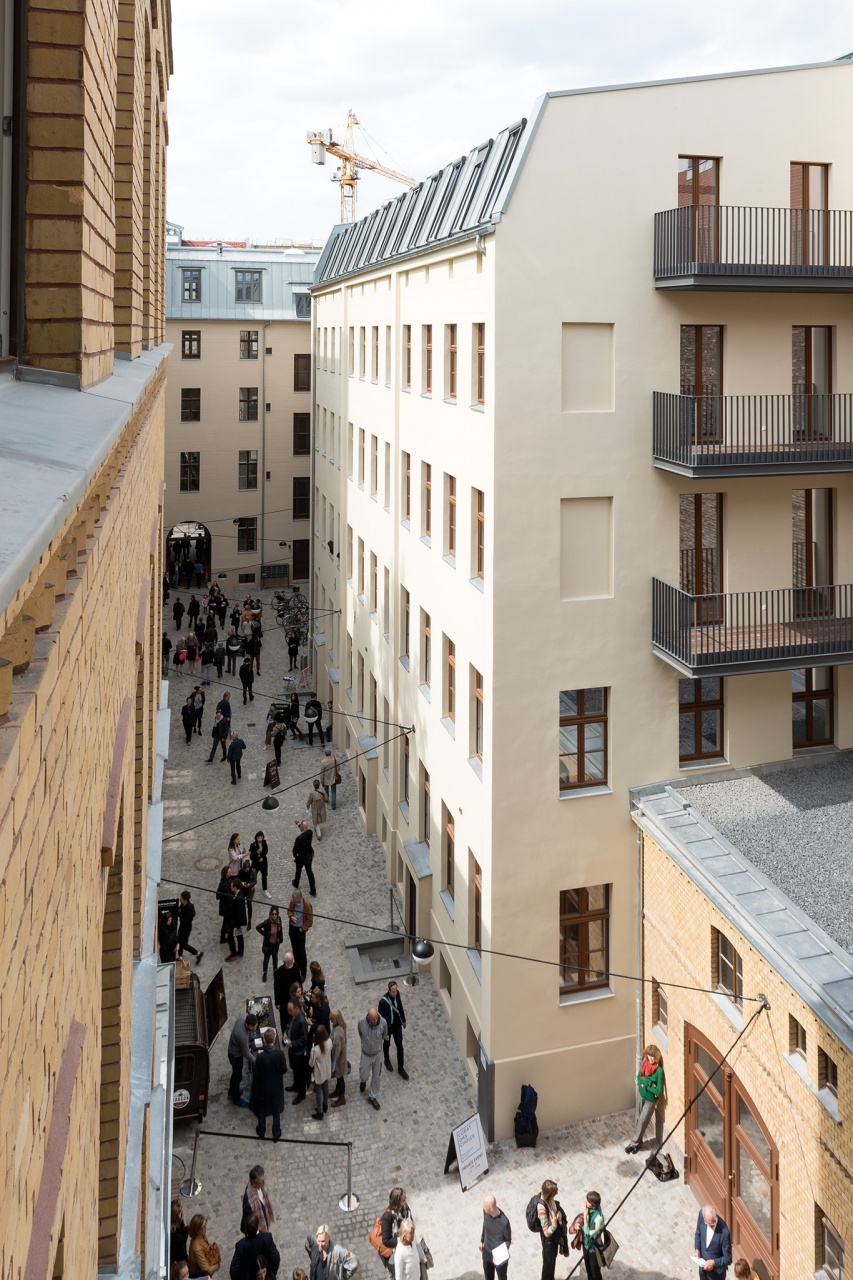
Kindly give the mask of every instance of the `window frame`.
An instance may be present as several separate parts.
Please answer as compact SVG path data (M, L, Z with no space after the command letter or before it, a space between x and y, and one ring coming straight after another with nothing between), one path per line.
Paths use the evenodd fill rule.
M456 717L456 645L450 638L446 636L445 667L445 715L451 722L455 723Z
M664 1035L668 1034L668 998L666 990L657 980L652 978L652 1022Z
M475 488L475 509L476 531L475 556L475 575L480 581L484 581L485 555L485 492Z
M311 354L297 353L293 355L294 367L294 379L293 386L294 392L311 392Z
M201 422L201 388L191 387L181 387L180 392L181 397L180 418L181 422Z
M432 395L433 367L433 343L432 339L433 327L430 323L423 326L423 394Z
M292 520L310 520L311 480L310 476L293 476L292 481ZM301 490L304 485L304 492Z
M696 678L682 677L679 681L679 702L678 706L679 726L679 764L706 760L718 761L725 758L724 741L724 681L722 677L702 677ZM719 748L714 751L705 751L701 748L704 742L702 717L711 711L718 714L718 728ZM693 753L681 753L681 718L689 716L693 719ZM702 683L708 679L716 679L718 686L718 696L707 700L703 698ZM691 702L681 702L681 685L688 680L692 683L694 696Z
M403 325L403 390L411 390L411 372L412 368L411 353L411 324Z
M259 330L240 330L239 347L241 360L257 360L259 357Z
M421 790L421 840L429 849L431 830L431 784L429 771L424 768Z
M256 491L258 487L258 450L238 450L238 491ZM251 483L253 477L255 483Z
M455 824L453 816L447 805L443 803L443 831L442 838L443 848L444 890L449 896L451 900L455 900Z
M558 762L573 754L562 749L561 732L564 728L577 727L577 744L578 777L576 781L566 780L561 773L559 779L559 790L561 795L581 790L604 789L608 788L609 767L609 688L596 686L588 689L567 690L561 692L560 697L565 693L576 693L578 712L572 715L559 714L558 747ZM584 764L586 756L586 730L597 724L603 725L603 776L599 778L587 778ZM603 711L586 713L585 708L587 694L601 691Z
M259 387L239 387L238 398L238 420L242 422L257 422L259 418Z
M725 996L740 1010L743 1006L743 959L730 939L720 930L713 926L712 930L713 940L713 985L719 993Z
M403 451L403 495L404 499L403 506L404 511L403 518L404 522L409 525L411 524L411 455L408 451Z
M447 472L446 477L447 509L446 514L447 535L446 540L446 553L449 557L456 558L457 536L457 510L456 477Z
M263 303L263 274L262 270L250 268L242 268L234 270L235 284L235 303Z
M423 467L424 485L423 489L424 495L422 529L422 536L431 540L432 532L432 469L431 464L424 462Z
M609 964L611 900L611 884L560 891L559 902L559 976L561 997L609 987ZM595 977L589 964L582 963L590 960L589 925L603 923L602 935L606 969L596 972L601 976ZM567 964L564 958L566 951L563 944L563 929L570 925L578 928L577 965ZM604 906L600 908L590 908L589 895L592 890L604 890ZM578 911L565 911L565 895L577 895ZM567 983L563 971L567 966L576 974L577 982Z
M311 448L311 413L293 413L293 456L310 456ZM304 438L304 448L299 446Z
M182 302L187 303L196 303L202 301L202 268L186 268L182 269Z
M458 374L458 332L456 323L447 325L448 333L448 354L447 377L447 398L451 400L457 400Z
M472 936L473 948L480 956L482 953L482 883L483 879L481 866L472 856Z
M829 1054L823 1046L818 1046L818 1090L825 1090L838 1100L838 1066L836 1062Z
M820 1208L816 1206L817 1225L820 1231L819 1243L820 1247L820 1256L818 1260L818 1268L823 1270L824 1275L830 1280L845 1280L846 1271L844 1242L840 1233L831 1221ZM828 1261L828 1256L830 1252L837 1261L838 1266ZM831 1250L827 1250L827 1237L831 1243Z
M481 673L472 667L473 677L473 702L474 706L473 725L473 753L476 759L482 763L484 756L484 698L483 677Z
M257 517L243 517L238 524L237 543L237 554L252 553L257 552Z
M484 405L485 401L485 322L476 322L475 327L475 354L476 358L475 375L475 404Z
M179 464L179 492L200 492L200 451L180 451ZM195 484L190 483L194 477Z
M181 358L187 360L201 359L201 348L202 330L182 330L181 335Z
M431 649L431 615L423 610L422 637L422 666L420 683L431 689L432 660Z

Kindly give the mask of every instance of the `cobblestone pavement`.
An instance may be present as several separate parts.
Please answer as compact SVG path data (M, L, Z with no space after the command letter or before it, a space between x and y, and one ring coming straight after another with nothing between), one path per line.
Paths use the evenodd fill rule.
M573 1125L541 1135L538 1149L519 1151L511 1141L490 1148L490 1173L463 1195L456 1174L443 1175L449 1131L476 1110L476 1089L450 1031L441 1000L429 978L403 991L408 1023L405 1058L411 1081L382 1073L378 1114L359 1093L356 1074L348 1081L347 1106L329 1111L325 1122L311 1121L312 1099L285 1111L282 1137L352 1144L352 1186L361 1203L356 1213L342 1213L337 1204L346 1187L346 1147L262 1143L254 1134L254 1116L228 1103L227 1031L249 995L272 994L272 983L263 986L260 935L250 930L244 960L225 965L214 892L232 831L240 832L246 847L260 828L269 840L273 902L285 906L289 902L295 817L301 816L322 751L297 742L284 744L282 759L280 808L271 814L262 810L264 768L273 751L264 749L265 714L287 668L284 636L267 606L260 677L256 676L255 699L244 709L238 680L209 687L202 731L188 746L181 728L180 705L199 679L186 674L171 679L172 735L164 782L165 817L163 875L180 881L161 887L163 897L190 887L197 912L191 943L205 952L198 972L204 985L223 967L230 1021L213 1045L209 1111L202 1129L225 1135L200 1138L196 1173L202 1192L185 1202L186 1218L199 1211L209 1218L209 1238L219 1242L226 1276L239 1230L241 1198L250 1166L262 1162L277 1211L275 1238L282 1255L282 1278L304 1262L303 1239L322 1222L360 1259L359 1275L379 1277L385 1273L366 1237L394 1184L407 1188L418 1232L427 1239L436 1261L431 1280L465 1280L483 1275L478 1251L483 1193L493 1191L515 1228L510 1275L538 1276L541 1245L523 1221L526 1202L547 1176L559 1183L559 1197L571 1217L582 1207L584 1189L598 1188L606 1211L614 1207L642 1168L642 1158L623 1155L633 1117L625 1114ZM318 890L307 954L323 963L332 1007L340 1006L349 1025L348 1057L358 1071L357 1020L381 995L385 984L355 986L343 946L359 930L318 916L322 914L365 923L373 932L387 925L389 905L382 850L358 819L354 785L345 772L336 807L314 856ZM627 1280L688 1276L697 1208L683 1182L662 1185L647 1175L620 1214L613 1231L621 1245L612 1273ZM206 764L215 704L230 687L234 724L247 742L241 782L232 788L227 764ZM188 1174L196 1125L185 1121L174 1128L175 1178ZM269 903L257 889L254 924L266 916ZM173 590L165 609L165 625L175 639L171 608L177 593ZM558 1263L557 1276L565 1276L579 1255Z

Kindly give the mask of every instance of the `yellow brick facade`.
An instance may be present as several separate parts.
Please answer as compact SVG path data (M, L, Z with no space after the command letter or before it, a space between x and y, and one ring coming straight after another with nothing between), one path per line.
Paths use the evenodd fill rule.
M726 1002L699 991L680 990L670 984L709 988L717 985L712 962L712 928L721 931L742 958L744 995L766 994L771 1009L760 1012L727 1061L756 1106L778 1149L778 1274L781 1280L810 1276L819 1269L819 1242L816 1238L816 1207L829 1218L844 1241L848 1262L853 1253L853 1065L848 1050L779 973L658 844L645 832L643 838L643 975L650 983L644 986L642 1043L659 1043L663 1050L667 1089L666 1130L672 1126L685 1108L687 1100L686 1027L694 1028L724 1054L734 1042L739 1031L725 1011ZM838 1121L818 1095L818 1049L827 1053L838 1068ZM789 1020L792 1016L806 1031L806 1049L805 1078L790 1064ZM651 979L664 983L667 1004L666 1033L656 1026ZM675 1156L685 1153L685 1126L681 1127L668 1148ZM760 1006L744 1002L743 1022ZM734 1258L744 1254L733 1237ZM717 1204L723 1217L730 1220L724 1204Z

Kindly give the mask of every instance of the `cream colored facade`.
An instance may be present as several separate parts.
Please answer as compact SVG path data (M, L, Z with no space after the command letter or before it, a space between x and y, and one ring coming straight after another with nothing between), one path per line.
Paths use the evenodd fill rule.
M307 290L318 254L289 250L250 250L168 246L167 336L175 351L167 392L166 525L200 524L210 533L210 572L227 593L237 593L244 584L285 585L308 577L310 557L310 301ZM236 302L237 272L259 272L261 299L251 303ZM199 300L184 300L184 271L199 270ZM186 389L196 389L200 399L199 418L187 421ZM241 387L254 397L248 408L241 408ZM234 523L239 518L255 524L244 532ZM297 372L297 357L303 357L304 370ZM197 464L186 460L197 453ZM241 413L256 415L241 421Z
M713 762L685 765L679 744L679 683L689 672L653 650L652 579L679 587L681 494L721 493L720 587L725 593L792 587L792 493L813 486L833 489L834 583L853 583L851 463L805 475L786 456L749 475L740 454L724 476L678 475L653 458L653 394L679 394L682 326L722 326L724 396L792 395L792 327L831 327L834 391L847 414L853 381L850 262L831 283L766 266L676 289L653 269L654 218L677 205L680 156L716 158L720 205L789 211L792 161L829 165L829 208L853 210L853 171L845 123L853 102L850 62L801 69L554 95L542 100L503 171L498 157L471 153L444 208L422 207L417 199L441 201L448 171L400 200L396 241L392 211L333 235L319 264L314 300L315 416L314 609L343 611L317 640L318 683L351 726L337 738L365 753L355 763L366 824L380 836L412 930L440 940L432 968L457 1037L481 1083L481 1112L499 1138L510 1132L521 1084L534 1083L544 1127L631 1105L637 1028L634 983L616 976L637 973L637 859L626 794L631 786L700 769L784 759L792 754L792 652L726 656L720 753ZM609 889L609 984L560 992L560 892L600 886ZM560 792L560 692L606 690L607 784ZM853 675L848 652L834 665L834 744L853 744ZM479 893L482 948L532 957L544 965L475 952ZM474 746L477 675L483 692L482 762ZM482 494L484 572L477 578L477 492ZM449 396L450 325L456 325L457 395ZM449 717L448 641L455 647L455 719ZM479 326L484 326L482 398L476 393ZM455 555L450 554L450 480L455 481ZM432 391L426 391L427 326L431 326ZM411 334L411 386L405 384L407 326ZM406 748L395 725L413 725ZM407 454L412 498L406 520Z

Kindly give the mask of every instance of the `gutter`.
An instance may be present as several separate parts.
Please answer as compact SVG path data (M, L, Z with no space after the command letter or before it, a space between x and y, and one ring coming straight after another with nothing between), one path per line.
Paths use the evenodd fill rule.
M379 271L409 259L418 258L470 241L478 241L484 236L496 232L496 223L492 221L445 239L394 255L329 278L310 286L311 295L335 283L374 271Z

